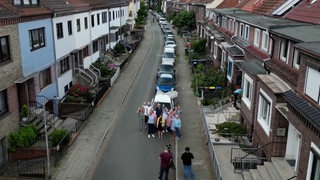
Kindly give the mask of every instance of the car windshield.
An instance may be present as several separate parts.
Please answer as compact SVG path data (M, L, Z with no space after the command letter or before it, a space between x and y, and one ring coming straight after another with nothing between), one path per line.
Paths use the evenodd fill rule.
M169 65L161 65L160 68L160 70L164 71L168 71L169 73L169 71L173 71L173 66Z
M171 78L159 78L158 81L158 86L173 86L173 79Z
M164 53L163 57L166 58L174 58L174 53Z

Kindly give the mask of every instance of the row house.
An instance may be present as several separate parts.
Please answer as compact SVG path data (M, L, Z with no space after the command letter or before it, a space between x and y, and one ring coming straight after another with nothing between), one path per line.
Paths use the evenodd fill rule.
M20 57L21 56L19 44L18 31L18 23L23 20L19 14L13 13L9 11L0 3L0 68L0 79L2 79L0 85L0 167L8 160L7 157L8 138L7 135L11 132L17 130L19 127L19 112L18 85L15 81L23 77L22 73Z
M80 81L77 75L80 71L85 71L91 68L93 63L98 60L101 54L114 47L117 42L125 37L123 27L131 25L129 20L129 10L127 1L116 2L112 2L101 0L93 0L89 2L83 0L65 1L67 0L15 1L5 0L0 2L0 72L0 77L7 80L0 83L0 167L7 161L8 135L19 128L21 120L19 114L22 105L33 103L40 107L49 101L58 102L63 98L70 87L75 83ZM133 1L135 7L139 7L139 1ZM93 72L90 76L95 76L98 72Z
M66 4L65 1L61 1L60 4L55 1L48 0L42 2L44 6L50 8L54 13L54 17L52 18L54 38L55 52L57 71L57 75L59 98L60 99L65 95L70 87L75 83L80 82L89 86L97 82L99 77L99 73L94 72L90 69L96 69L91 64L97 61L103 52L113 48L123 35L120 31L122 27L126 24L128 17L128 7L126 3L121 4L120 2L116 5L111 6L105 3L98 1L91 1L89 4L77 2ZM84 74L92 81L87 84L75 75L80 72Z
M320 79L319 66L319 35L319 27L314 25L285 19L274 18L242 11L236 7L227 9L207 9L206 22L197 23L198 35L209 40L209 52L213 50L215 65L226 69L229 82L243 89L240 120L247 128L249 133L253 134L253 146L262 147L264 153L269 161L273 157L282 157L294 163L294 168L297 179L313 179L318 176L319 138L319 121L320 117L319 94L319 86L316 82ZM213 36L218 32L224 35L224 41ZM225 67L219 64L226 64Z

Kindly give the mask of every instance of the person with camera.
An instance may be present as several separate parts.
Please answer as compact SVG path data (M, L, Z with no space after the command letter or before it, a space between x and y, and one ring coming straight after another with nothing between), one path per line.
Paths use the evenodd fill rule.
M168 149L168 147L167 145L163 152L159 155L160 163L160 174L159 179L162 180L163 175L165 172L165 180L168 180L169 169L170 169L172 161L173 161L173 158L171 154Z

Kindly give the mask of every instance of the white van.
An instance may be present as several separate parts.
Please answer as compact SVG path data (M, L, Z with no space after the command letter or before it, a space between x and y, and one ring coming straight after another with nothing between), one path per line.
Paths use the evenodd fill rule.
M174 48L170 47L165 47L164 50L162 59L162 63L170 63L174 64L175 62L175 52Z

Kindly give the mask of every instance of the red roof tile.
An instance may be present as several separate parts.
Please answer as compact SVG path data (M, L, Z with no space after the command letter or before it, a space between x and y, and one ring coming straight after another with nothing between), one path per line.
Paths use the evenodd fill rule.
M310 4L310 0L303 0L303 2L302 2L295 7L289 12L284 16L286 18L299 21L317 24L320 24L320 0L316 0L314 3Z
M264 1L259 1L259 3L255 4L255 9L254 7L253 13L268 15L271 15L273 11L279 7L285 2L288 0L262 0Z
M239 0L225 0L216 7L218 8L222 8L220 9L225 8L231 8L235 7L239 4Z
M254 9L254 5L257 0L249 0L241 9L245 11L247 11L252 12Z

